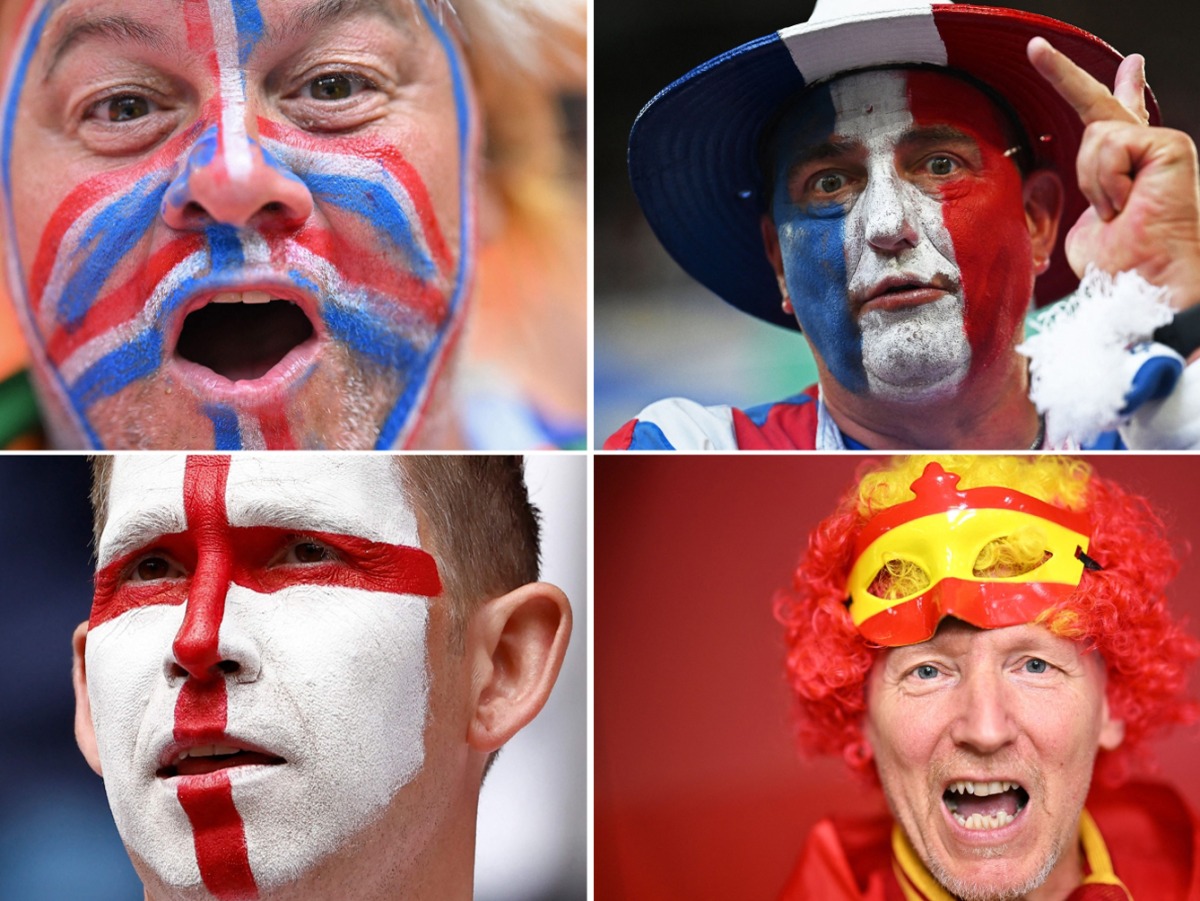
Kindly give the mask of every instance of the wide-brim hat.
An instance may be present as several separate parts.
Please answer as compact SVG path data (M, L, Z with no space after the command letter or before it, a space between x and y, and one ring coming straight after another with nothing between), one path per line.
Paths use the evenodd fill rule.
M1034 13L936 0L819 0L810 20L740 46L692 70L656 95L640 113L630 134L629 163L632 185L646 217L663 246L689 274L734 306L772 323L797 328L796 320L782 311L778 283L763 246L760 221L766 206L759 160L764 132L781 106L806 87L854 70L884 66L934 65L966 73L1006 99L1030 140L1034 166L1055 169L1063 178L1065 193L1059 240L1047 271L1036 281L1037 302L1047 304L1072 292L1078 282L1066 260L1062 237L1088 206L1077 186L1075 162L1084 127L1074 109L1036 72L1025 54L1030 38L1041 35L1104 85L1112 86L1122 55L1100 39L1074 26ZM1157 103L1147 89L1146 99L1152 125L1160 122Z

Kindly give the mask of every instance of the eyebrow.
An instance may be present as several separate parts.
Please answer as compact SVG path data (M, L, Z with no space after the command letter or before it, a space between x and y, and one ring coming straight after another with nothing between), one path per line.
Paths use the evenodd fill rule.
M373 15L387 20L398 27L410 25L410 19L399 11L394 0L319 0L289 14L281 26L269 29L270 39L277 42L286 42L311 30L324 27L362 14ZM413 6L417 0L412 0Z
M124 15L90 16L84 11L67 19L51 49L43 77L47 81L64 56L74 47L88 40L96 39L135 44L162 51L168 43L168 38L161 30L144 22ZM399 27L410 25L410 19L399 11L394 0L318 0L291 13L282 25L268 29L269 40L287 41L314 29L321 28L362 14L375 15ZM175 7L181 9L186 0L173 0Z
M863 145L857 141L843 141L831 140L808 146L799 151L789 166L789 171L813 162L818 162L841 158L851 154L861 149Z
M61 60L72 48L85 41L96 39L137 44L161 51L166 43L166 37L160 30L141 21L122 15L91 17L85 14L78 14L72 18L68 18L59 35L52 46L43 77L47 81Z
M103 566L121 558L130 553L147 547L166 536L179 533L187 529L186 521L181 518L182 508L177 506L165 505L140 508L109 522L103 530L97 550L98 563Z
M953 126L942 124L922 127L906 130L900 137L897 143L901 145L909 145L917 143L944 142L956 142L965 141L975 144L979 143L974 137Z

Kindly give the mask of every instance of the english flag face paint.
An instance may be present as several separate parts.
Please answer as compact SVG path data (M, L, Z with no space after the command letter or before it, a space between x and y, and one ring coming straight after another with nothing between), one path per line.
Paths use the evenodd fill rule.
M31 349L33 372L54 442L63 446L193 448L393 447L419 440L429 406L448 402L447 391L435 391L459 333L473 265L477 116L465 65L448 24L422 0L340 4L297 3L292 0L182 0L179 4L123 0L32 0L21 21L2 100L0 168L9 234L8 275Z
M934 71L880 70L846 76L814 89L783 120L773 141L774 177L772 213L778 232L787 288L801 326L830 376L850 391L898 400L921 400L949 396L994 363L1011 345L1032 293L1031 244L1024 213L1021 176L1005 153L1010 143L1000 112L983 93L957 77Z
M133 857L167 887L208 892L222 901L252 898L301 876L369 827L424 766L430 688L427 637L430 598L441 593L436 563L420 546L415 514L386 457L169 456L118 456L111 481L109 515L99 544L96 590L86 647L88 690L106 788L119 832Z

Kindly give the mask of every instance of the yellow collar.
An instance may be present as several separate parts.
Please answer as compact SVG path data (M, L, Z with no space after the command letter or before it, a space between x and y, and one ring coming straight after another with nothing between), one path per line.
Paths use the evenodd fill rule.
M893 863L894 873L907 901L956 901L932 876L919 859L900 826L895 824L892 835ZM1081 812L1079 827L1080 841L1089 874L1082 881L1082 885L1095 884L1120 886L1129 901L1133 901L1131 894L1114 872L1110 856L1100 830L1086 809Z

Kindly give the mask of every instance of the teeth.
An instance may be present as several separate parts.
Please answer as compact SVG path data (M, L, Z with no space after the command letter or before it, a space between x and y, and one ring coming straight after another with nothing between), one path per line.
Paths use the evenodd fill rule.
M950 784L948 790L960 794L967 793L978 796L984 797L1020 788L1017 783L1006 781L979 782L965 781L957 781Z
M211 303L231 304L235 303L262 304L270 302L272 298L268 292L257 290L241 292L224 292L216 295L212 298Z
M176 762L180 761L187 758L206 757L229 755L239 753L240 749L228 746L213 744L215 745L198 746L185 750L176 758Z
M956 813L952 814L956 820L967 829L977 831L1001 828L1013 822L1015 817L1003 811L987 816L976 813L965 819Z

